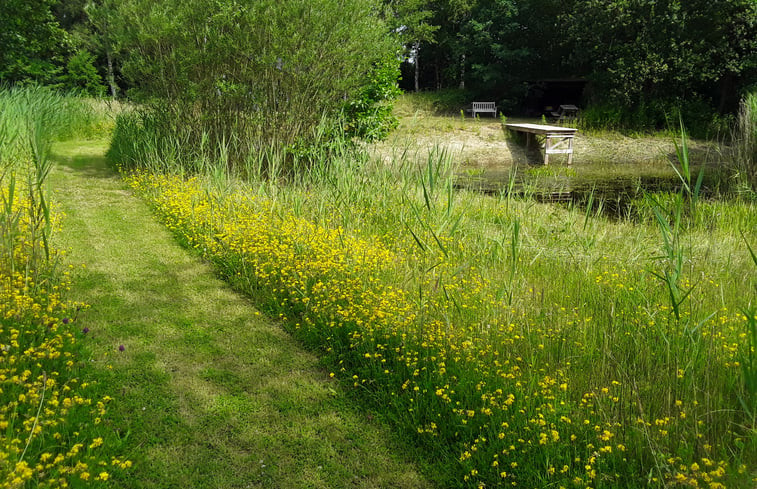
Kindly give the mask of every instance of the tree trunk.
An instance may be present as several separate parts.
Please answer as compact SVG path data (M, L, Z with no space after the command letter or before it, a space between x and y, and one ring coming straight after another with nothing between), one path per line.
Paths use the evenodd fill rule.
M420 42L416 41L414 44L414 89L416 93L419 92L419 78L420 74L419 63L419 58Z
M107 66L107 80L110 87L111 95L114 100L117 99L118 93L118 87L115 82L115 78L114 74L112 58L110 50L107 46L104 52L106 52Z
M439 72L439 60L438 56L435 57L434 70L435 82L436 90L441 90L442 87Z
M465 67L466 55L462 53L461 58L460 73L460 77L459 88L461 89L465 89Z

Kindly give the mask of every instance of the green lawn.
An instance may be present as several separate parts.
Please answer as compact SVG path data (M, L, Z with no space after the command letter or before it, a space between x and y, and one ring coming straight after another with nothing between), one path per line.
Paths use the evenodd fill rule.
M74 266L72 297L92 305L79 319L81 327L88 326L95 375L113 398L110 417L114 429L122 434L124 456L134 460L134 468L121 480L114 480L115 487L222 487L330 488L339 487L429 487L413 465L404 460L387 429L350 404L313 355L303 350L275 321L261 315L251 303L213 275L212 268L178 245L165 228L156 222L146 204L132 195L120 178L105 162L106 141L77 141L56 146L57 167L50 180L53 196L64 216L55 243L68 251L68 262Z

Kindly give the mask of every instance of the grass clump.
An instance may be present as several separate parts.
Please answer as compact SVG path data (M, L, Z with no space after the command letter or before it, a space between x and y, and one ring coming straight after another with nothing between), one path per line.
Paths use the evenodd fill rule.
M69 111L77 102L41 88L27 88L0 91L0 204L0 377L0 488L38 487L80 487L106 482L112 472L127 469L132 462L115 457L113 431L106 426L108 397L100 394L90 381L82 360L87 356L81 345L88 328L80 330L76 322L77 314L85 305L66 300L65 293L70 284L68 274L59 265L61 254L49 242L57 223L57 215L49 200L46 185L51 166L50 147L55 139L66 135L65 121L75 121L77 110Z
M461 110L470 104L472 95L464 90L451 89L428 92L409 93L401 95L395 102L395 113L401 116L411 116L415 114L438 115L459 115Z
M742 101L733 136L733 143L734 147L733 158L737 173L736 178L742 188L749 191L754 195L757 190L757 92L747 94Z

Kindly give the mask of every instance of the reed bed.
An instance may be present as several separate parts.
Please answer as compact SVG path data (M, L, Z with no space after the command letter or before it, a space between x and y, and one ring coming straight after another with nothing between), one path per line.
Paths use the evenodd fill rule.
M421 165L399 156L389 165L347 151L317 162L287 183L248 171L242 180L221 165L201 178L131 168L124 177L147 200L181 241L217 265L220 273L286 324L295 336L321 353L328 370L398 432L432 468L428 473L443 487L752 487L755 482L755 327L757 214L752 201L703 201L698 194L699 182L689 169L685 136L679 143L682 186L680 193L645 196L641 210L624 219L605 219L600 201L580 207L538 203L508 192L487 196L454 188L453 163L443 150L432 151Z
M82 345L88 329L77 324L77 314L87 306L68 299L66 293L70 282L67 268L61 262L62 253L51 245L52 233L59 230L59 217L47 196L47 177L51 168L50 149L56 139L91 130L88 108L80 106L80 100L35 87L0 90L0 264L0 488L45 487L87 487L106 483L113 472L127 470L131 462L118 456L113 447L118 437L107 423L107 405L113 399L92 381Z
M742 100L736 124L734 128L732 137L733 143L733 160L735 164L737 183L742 187L742 191L750 192L753 196L757 191L757 90L746 95Z

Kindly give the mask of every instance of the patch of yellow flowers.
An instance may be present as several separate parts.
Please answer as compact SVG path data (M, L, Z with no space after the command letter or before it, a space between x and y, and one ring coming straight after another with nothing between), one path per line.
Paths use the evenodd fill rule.
M596 364L611 360L598 358L590 342L596 320L582 314L581 308L556 304L539 317L504 304L484 272L477 270L474 257L465 257L465 247L444 236L436 237L443 252L420 254L413 241L395 237L366 235L327 221L318 225L282 209L266 198L239 193L218 197L199 180L137 172L124 176L132 187L147 199L178 238L213 262L231 282L256 297L271 313L287 321L296 336L321 350L334 370L329 376L343 378L383 409L419 445L449 463L447 469L467 487L626 487L675 485L718 488L730 480L751 480L745 464L728 459L728 442L748 443L743 432L730 430L707 415L715 406L705 407L698 400L656 399L659 385L636 383L634 371L621 378L587 376L584 371L602 371ZM633 342L642 334L690 335L664 319L665 306L655 305L659 318L638 307L612 313L626 355L624 366L639 369L640 378L670 380L670 392L691 393L692 373L686 365L655 358L649 363L636 362ZM704 321L697 331L717 343L709 353L724 369L734 361L742 319L724 310ZM601 294L638 294L632 274L621 268L589 279ZM641 371L657 367L664 375ZM680 359L687 353L683 350L672 352Z
M92 385L84 379L79 341L82 333L76 331L75 316L85 305L66 301L63 296L69 285L68 273L58 273L45 261L38 260L40 243L34 239L26 208L30 203L16 193L12 200L4 192L2 200L11 205L0 216L3 220L0 262L0 488L7 489L59 487L91 487L94 483L108 481L112 472L126 470L132 462L113 459L108 453L108 443L99 433L113 433L103 423L111 397L92 398Z

